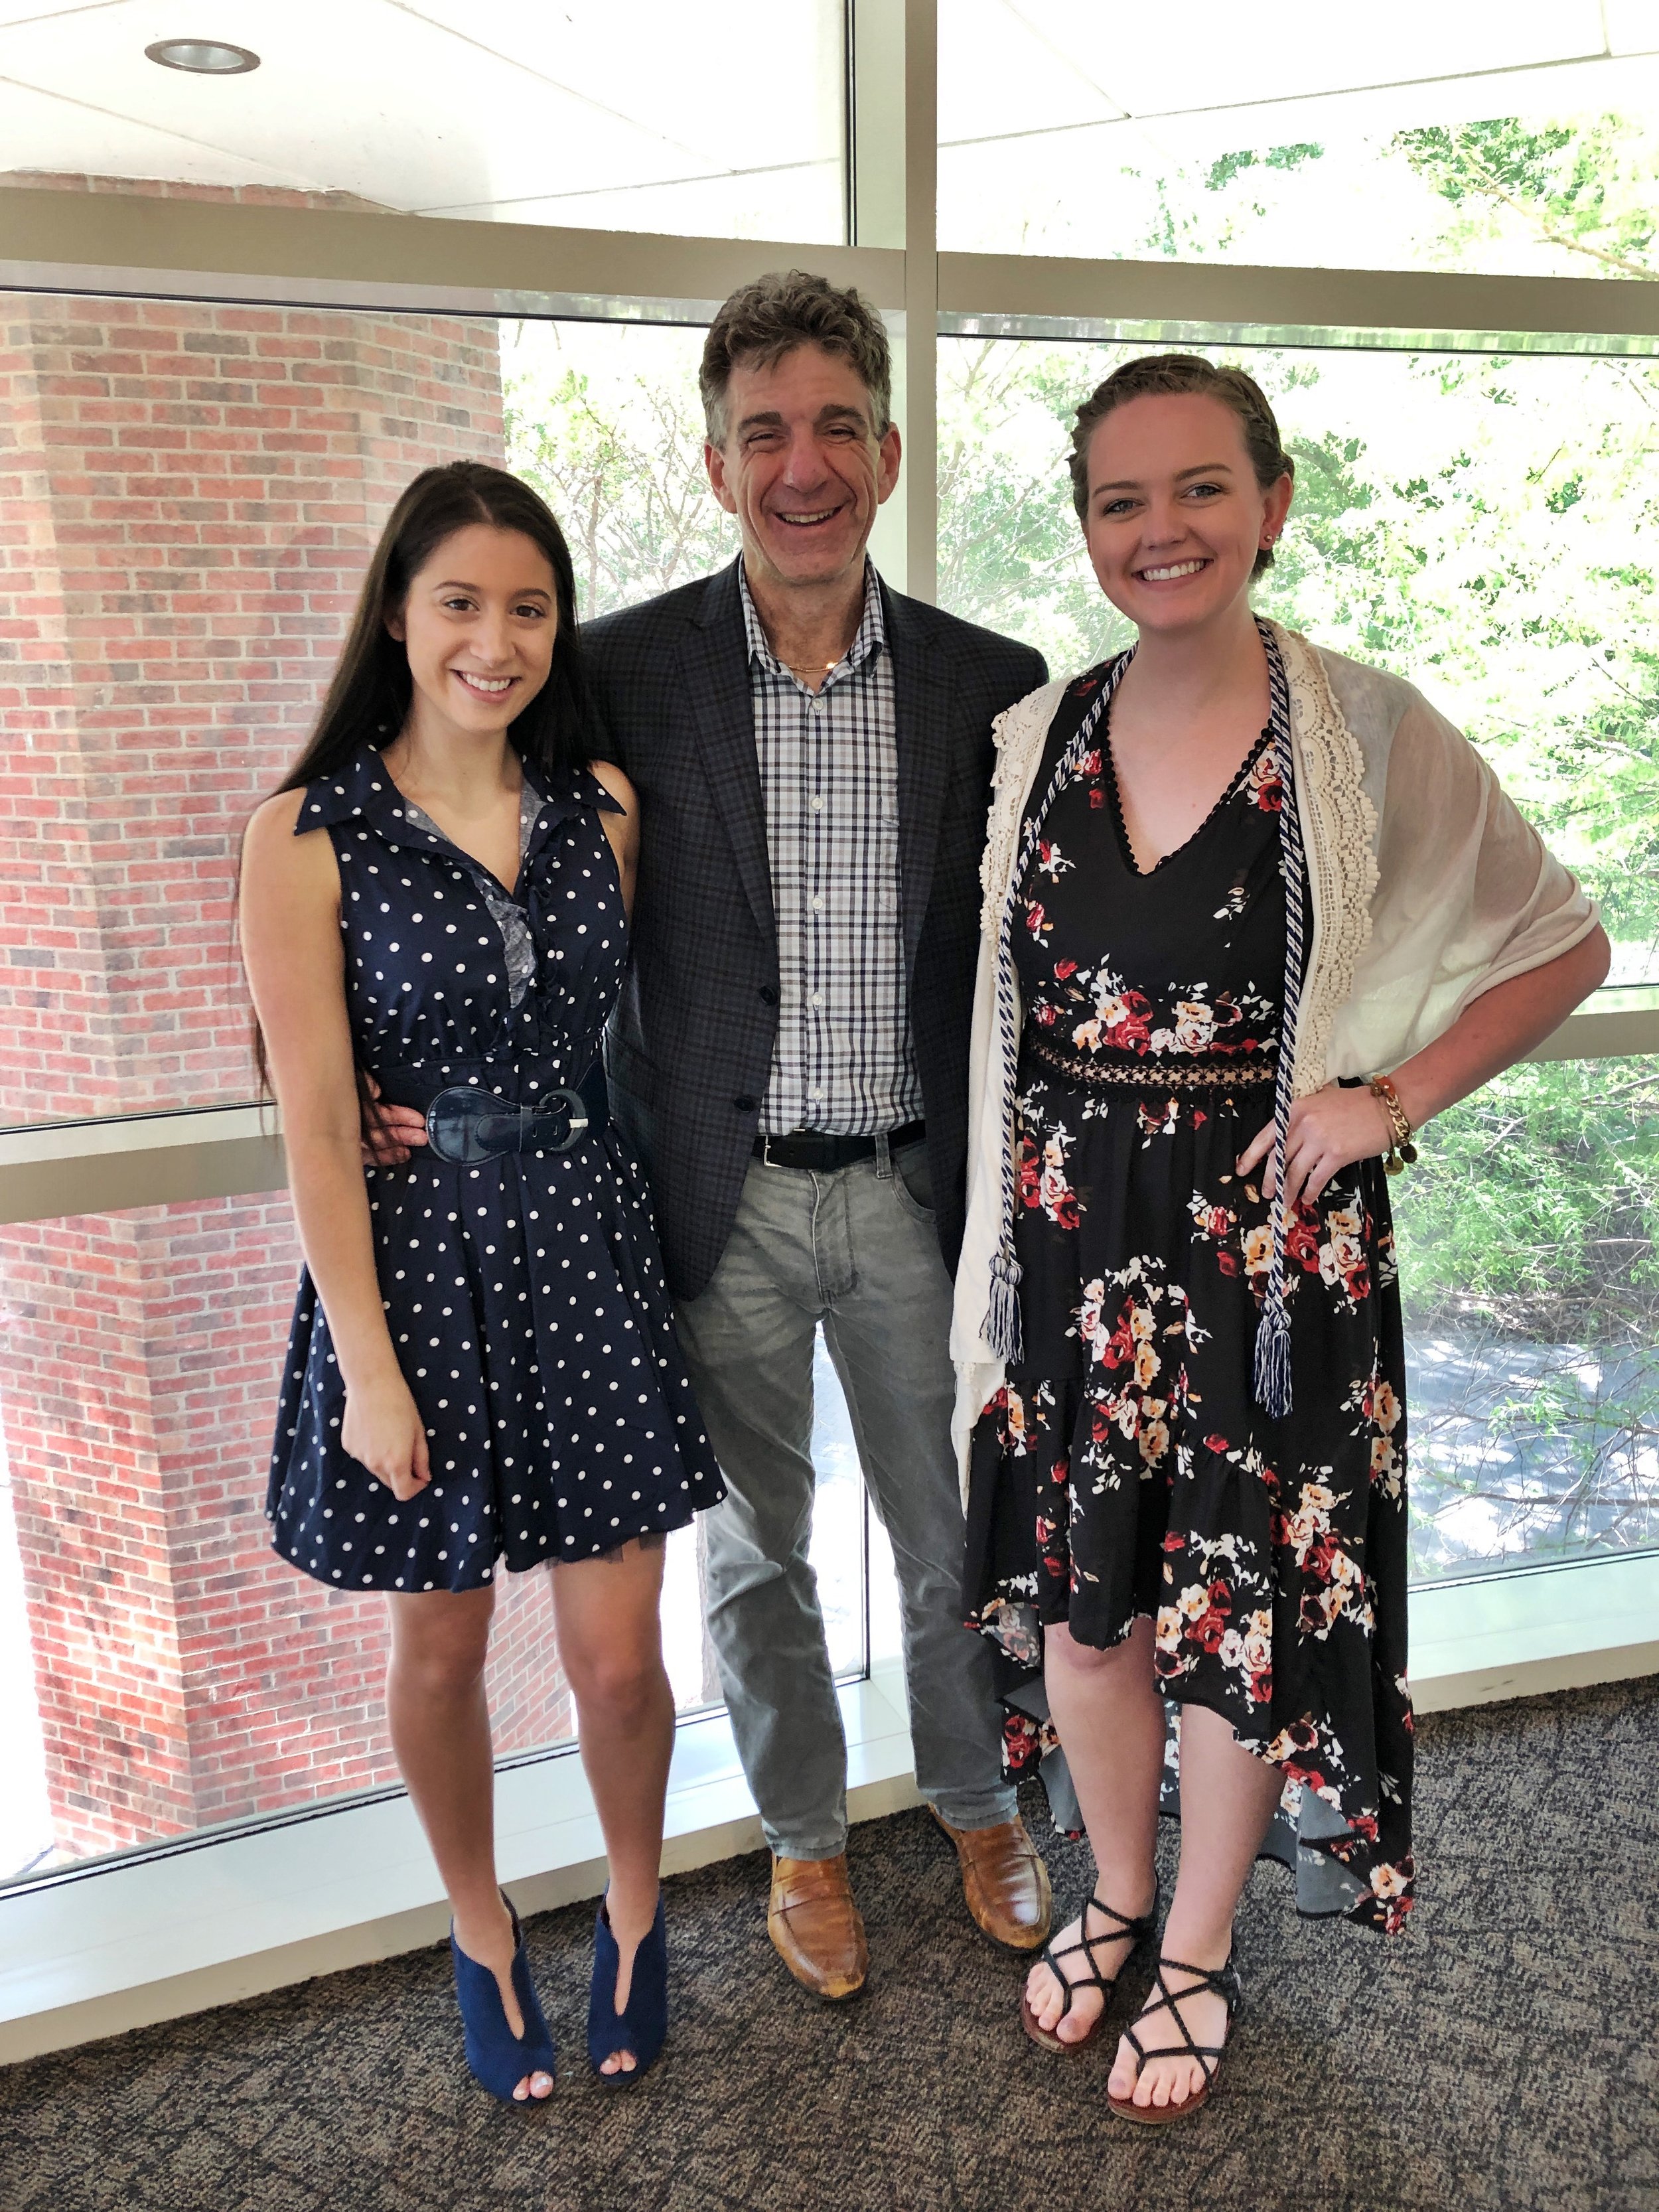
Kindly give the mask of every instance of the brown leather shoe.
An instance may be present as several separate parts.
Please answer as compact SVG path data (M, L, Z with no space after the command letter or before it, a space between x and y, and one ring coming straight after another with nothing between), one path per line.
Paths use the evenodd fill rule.
M850 1888L845 1853L829 1859L816 1861L774 1856L767 1929L775 1948L798 1982L823 2000L840 2002L860 1993L868 1972L868 1954L863 1923Z
M930 1808L936 1820L957 1847L963 1875L964 1895L972 1917L982 1932L1001 1946L1019 1952L1035 1951L1046 1942L1051 1926L1052 1897L1048 1870L1019 1818L983 1828L961 1831Z

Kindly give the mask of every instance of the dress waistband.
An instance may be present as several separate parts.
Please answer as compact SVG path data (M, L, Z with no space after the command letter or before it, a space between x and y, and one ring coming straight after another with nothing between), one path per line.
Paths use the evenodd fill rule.
M1194 1090L1218 1091L1272 1085L1277 1074L1276 1055L1254 1055L1248 1059L1221 1054L1163 1055L1107 1060L1097 1055L1068 1052L1051 1042L1040 1030L1030 1030L1024 1041L1027 1051L1045 1067L1084 1087L1119 1087L1161 1091Z
M490 1093L505 1106L536 1108L545 1096L567 1089L582 1091L597 1069L603 1081L603 1060L596 1054L591 1062L546 1058L461 1059L378 1065L369 1069L386 1103L424 1111L440 1093L456 1087L474 1086Z

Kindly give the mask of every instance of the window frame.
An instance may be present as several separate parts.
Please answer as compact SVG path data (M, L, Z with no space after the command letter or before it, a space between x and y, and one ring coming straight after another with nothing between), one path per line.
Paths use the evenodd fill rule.
M1073 337L1188 325L1261 343L1291 328L1340 329L1352 343L1424 346L1499 331L1538 350L1659 349L1659 282L1453 275L1440 271L1307 270L939 252L937 243L937 0L847 0L847 241L836 246L15 188L0 191L0 290L583 320L704 323L731 289L769 270L803 263L866 292L892 327L904 469L877 545L884 570L901 590L931 601L937 582L936 354L941 330ZM0 2063L436 1940L442 1915L406 1797L394 1787L32 1878L0 1892ZM1659 1606L1659 1553L1504 1571L1413 1593L1413 1628L1431 1660L1415 1682L1424 1710L1659 1670L1659 1646L1645 1632ZM0 1221L18 1222L276 1189L286 1181L275 1112L234 1104L0 1129ZM604 1880L586 1785L568 1748L503 1762L504 1868L527 1910L596 1893ZM688 1716L678 1736L666 1864L678 1869L757 1846L761 1838L722 1711ZM866 1672L843 1689L855 1817L878 1817L915 1802L899 1656L889 1632L872 1639L866 1577ZM1659 993L1601 994L1529 1056L1539 1060L1659 1054ZM158 1908L185 1855L222 1901L222 1929L181 1972L167 1932L185 1923ZM327 1839L328 1863L348 1872L313 1895L309 1917L271 1899L269 1881L301 1832ZM428 1869L392 1908L349 1869L395 1830L398 1852Z

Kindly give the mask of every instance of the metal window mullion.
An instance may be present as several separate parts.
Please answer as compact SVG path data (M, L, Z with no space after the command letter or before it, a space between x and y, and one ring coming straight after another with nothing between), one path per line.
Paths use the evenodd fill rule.
M938 555L937 354L939 288L937 223L938 129L938 0L904 0L904 269L906 362L905 466L908 486L906 519L907 589L911 596L933 603L937 598Z

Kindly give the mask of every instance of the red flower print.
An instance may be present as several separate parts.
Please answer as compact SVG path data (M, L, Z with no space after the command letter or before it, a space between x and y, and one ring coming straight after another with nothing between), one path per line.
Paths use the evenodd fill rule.
M1224 1436L1218 1434L1206 1435L1203 1441L1206 1449L1214 1453L1224 1455L1229 1448L1228 1441Z
M1028 1135L1021 1138L1018 1169L1018 1187L1022 1203L1028 1208L1035 1208L1041 1204L1042 1160L1035 1139Z
M1320 1230L1316 1218L1304 1206L1297 1205L1295 1218L1290 1225L1285 1237L1287 1256L1293 1264L1298 1265L1306 1272L1317 1273L1319 1270Z
M1054 973L1056 981L1065 981L1077 971L1078 962L1066 957L1054 963Z
M1046 920L1044 908L1040 902L1031 901L1026 904L1025 921L1029 931L1034 937L1041 934L1045 927Z

